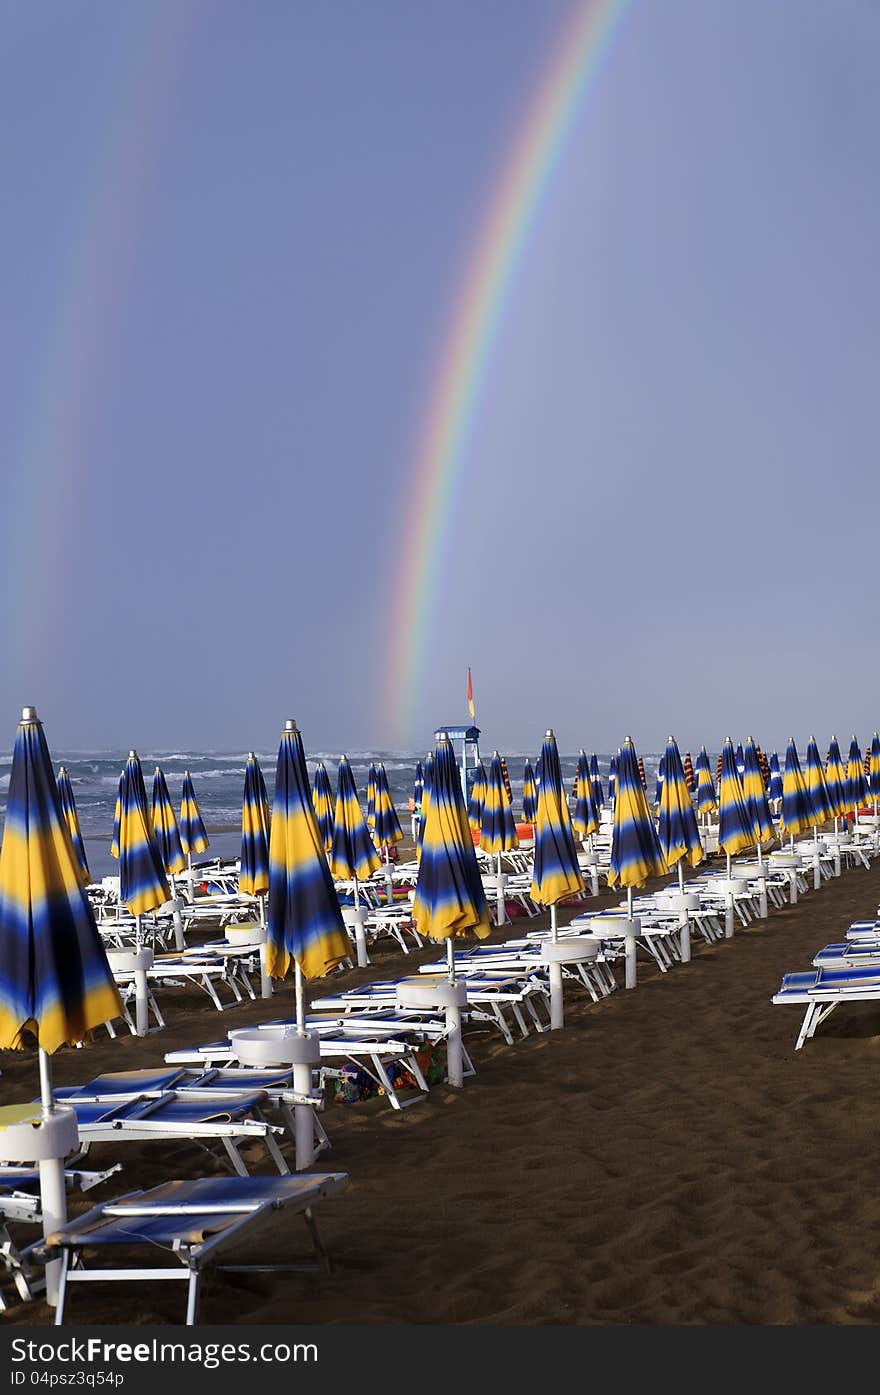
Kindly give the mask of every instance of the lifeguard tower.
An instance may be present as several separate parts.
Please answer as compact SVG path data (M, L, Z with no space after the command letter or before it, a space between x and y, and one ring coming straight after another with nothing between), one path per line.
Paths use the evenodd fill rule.
M460 757L459 764L462 788L466 805L469 800L475 772L480 762L479 743L480 729L473 725L451 724L440 726L436 729L434 735L435 742L440 739L441 733L446 732L454 745L460 742Z

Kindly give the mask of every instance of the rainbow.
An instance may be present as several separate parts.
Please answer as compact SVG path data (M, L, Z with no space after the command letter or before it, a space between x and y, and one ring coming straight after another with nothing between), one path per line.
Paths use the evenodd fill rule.
M404 513L404 545L394 578L389 633L390 652L384 665L387 684L384 724L391 718L393 740L400 745L412 738L416 707L421 696L427 642L453 498L503 312L513 285L514 275L554 173L629 0L578 0L544 67L492 194L460 285L423 416L412 473L413 481Z

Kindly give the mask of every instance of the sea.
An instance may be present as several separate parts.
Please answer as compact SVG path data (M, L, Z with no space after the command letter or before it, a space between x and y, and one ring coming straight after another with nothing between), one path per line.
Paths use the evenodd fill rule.
M179 811L183 775L189 771L211 845L203 856L236 856L240 848L241 805L246 752L207 750L140 750L139 755L149 800L155 766L162 767L174 807ZM70 778L93 879L118 873L118 864L109 853L118 780L129 751L125 750L52 751L55 769L64 764ZM424 759L425 752L380 750L347 752L361 802L365 804L367 776L371 762L384 762L392 796L406 832L408 800L412 797L416 762ZM525 760L536 761L538 752L504 752L511 783L515 813L519 813ZM341 752L318 751L307 753L310 777L319 761L325 763L333 788ZM0 815L4 815L11 765L11 751L0 753ZM271 802L277 750L257 752ZM576 772L577 753L560 753L561 771L569 792ZM661 754L642 753L649 787L652 791ZM610 753L598 753L603 786L607 784ZM489 752L483 750L483 759L487 764Z

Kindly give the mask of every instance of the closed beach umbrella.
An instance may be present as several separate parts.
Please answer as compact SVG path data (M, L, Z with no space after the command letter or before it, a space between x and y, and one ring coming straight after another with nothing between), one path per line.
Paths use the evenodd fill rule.
M627 737L618 755L617 770L617 786L609 870L607 879L609 887L622 886L627 889L630 917L632 912L632 891L651 877L665 874L669 869L661 847L640 778L637 753L631 738Z
M804 780L814 828L825 822L833 816L831 802L826 784L824 769L815 736L811 735L807 748L804 771Z
M118 783L114 812L113 828L110 849L110 855L116 859L119 859L119 834L121 811L121 795L124 775L121 771Z
M601 811L604 803L604 794L600 776L598 758L595 752L591 754L589 766L593 798L596 809Z
M847 809L853 809L855 817L866 796L867 784L862 765L862 760L857 739L854 735L850 743L847 771Z
M608 788L608 801L613 806L616 799L617 773L618 759L620 753L619 750L617 754L610 757L609 767Z
M270 883L269 852L270 824L267 791L259 762L254 752L250 752L246 761L242 802L242 831L240 857L239 890L245 894L262 898L268 892ZM261 900L260 907L262 918L263 904Z
M572 827L562 782L557 744L553 731L549 730L545 735L540 759L541 779L538 795L533 876L530 892L532 900L541 905L551 906L551 930L555 940L557 932L556 911L557 903L585 891L575 848Z
M769 769L768 800L775 802L781 802L783 795L783 783L779 763L778 755L775 751L770 754Z
M360 907L359 881L370 877L381 864L362 813L352 772L347 756L343 755L338 768L333 838L329 855L329 865L332 876L338 880L352 880L354 890L354 921L358 966L362 967L369 963L363 927L364 917Z
M743 744L739 743L736 749L736 759L737 773L739 774L741 783L743 778L745 766Z
M69 831L77 860L86 883L91 879L72 788L66 767L60 766L56 781L62 814Z
M729 736L724 743L721 755L721 772L719 786L719 849L726 854L728 861L728 875L730 868L730 858L747 848L753 846L755 842L753 823L748 811L736 763L735 749Z
M690 795L695 795L697 786L691 753L687 751L683 759L683 770L686 787Z
M875 816L877 813L878 800L880 800L880 735L875 731L871 743L868 770L868 792L873 801Z
M182 845L187 858L190 899L194 899L194 883L192 867L192 860L194 856L208 848L209 842L194 791L190 773L186 771L183 778L181 807L179 825Z
M502 854L518 848L519 844L511 803L503 777L502 759L496 750L493 755L488 773L480 827L480 847L486 853L496 857L497 898L496 905L496 924L501 925L506 921L504 890L505 883L502 871Z
M766 755L760 746L756 747L759 768L766 792L769 788L770 778L770 770L768 760Z
M795 835L808 831L812 824L812 814L794 740L790 738L787 746L783 779L783 790L781 828L782 834L789 834L792 843Z
M424 836L425 824L430 801L433 776L434 759L433 754L429 752L426 757L423 768L423 784L421 800L421 815L418 829L417 856L420 857Z
M382 851L385 866L386 888L386 896L389 903L393 900L393 879L390 867L391 860L398 861L396 845L404 836L391 795L384 763L379 762L376 768L376 780L374 802L374 839Z
M155 839L158 846L166 873L172 876L186 868L186 859L183 850L177 821L163 772L160 767L156 766L153 779L151 807L151 822Z
M830 743L825 768L825 780L831 814L837 824L838 819L845 814L847 808L846 789L846 774L841 755L837 738L833 736Z
M599 812L593 797L593 786L590 774L589 762L585 752L582 748L579 755L576 777L576 803L572 821L573 830L583 841L599 830Z
M663 780L664 782L664 758L662 754L658 763L657 773L655 781L654 804L658 807L661 799Z
M639 777L644 791L647 793L647 782L644 762L642 757L638 755L637 760Z
M416 765L414 778L413 801L417 813L420 808L424 783L423 769L421 761L418 761Z
M537 792L534 771L531 762L527 760L524 766L522 804L523 823L535 824L537 808Z
M703 850L698 831L696 817L686 783L679 750L674 738L669 736L662 760L663 770L658 829L658 841L662 856L670 869L677 866L679 875L679 884L683 887L683 869L685 862L695 868L703 858Z
M757 748L754 741L750 736L744 751L744 773L742 782L744 799L751 823L760 864L763 845L775 840L776 832L768 802L764 781L761 773Z
M158 765L154 772L152 791L151 820L154 836L162 858L163 865L168 876L175 933L176 948L181 951L186 948L180 902L176 895L174 876L185 868L186 862L182 847L178 825L163 773Z
M505 757L500 757L502 777L507 794L508 800L512 808L513 800L512 788L510 780Z
M49 1234L67 1221L63 1157L76 1147L76 1123L69 1111L58 1111L54 1099L49 1058L61 1045L82 1043L92 1029L123 1014L122 1005L95 921L61 805L45 735L34 708L25 707L17 731L12 758L0 866L0 1049L23 1049L25 1030L34 1034L38 1043L43 1138L58 1132L58 1155L45 1157L39 1164L44 1234ZM47 1265L47 1300L57 1306L58 1265Z
M318 762L315 772L313 791L313 804L321 837L324 843L325 851L329 853L332 843L334 798L328 773L323 762Z
M718 810L715 786L713 782L709 758L705 746L702 746L696 762L695 768L697 777L697 812L707 819Z
M467 813L469 825L473 831L479 833L482 825L482 813L487 787L487 773L482 763L475 769Z
M154 834L152 820L148 811L146 794L140 762L136 752L131 750L123 772L119 837L120 855L120 898L135 917L137 925L136 936L140 939L139 917L167 903L171 897L162 855Z
M369 766L366 790L366 821L369 831L373 834L375 825L375 814L376 794L377 772L375 763L371 762Z

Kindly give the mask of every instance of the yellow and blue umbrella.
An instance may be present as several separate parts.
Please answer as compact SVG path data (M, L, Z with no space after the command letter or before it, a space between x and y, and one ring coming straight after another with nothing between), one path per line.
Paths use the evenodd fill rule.
M268 797L260 765L255 753L250 751L245 768L242 807L242 832L240 856L239 890L245 894L260 897L268 892L270 883L269 862L269 849L270 827Z
M62 813L70 834L75 854L85 882L90 882L90 873L87 860L74 797L69 775L65 767L60 766L56 781Z
M861 755L857 738L853 736L850 744L847 769L846 790L846 797L847 809L853 809L854 814L866 798L867 788L867 782L864 773Z
M608 801L613 807L616 799L617 787L617 781L618 759L621 752L618 750L617 754L611 754L609 765L608 790Z
M511 802L504 779L502 759L497 751L493 753L485 787L485 794L482 805L480 831L480 846L483 851L496 857L497 896L496 909L496 924L501 925L506 919L504 888L501 859L503 853L516 849L519 845Z
M319 762L316 766L312 796L314 808L320 833L324 843L325 851L329 854L333 838L333 816L334 800L328 772L323 762Z
M575 847L572 827L563 786L557 744L553 730L547 730L540 757L541 780L538 793L533 873L529 896L538 904L551 907L551 931L556 932L556 907L559 902L583 892L584 884Z
M375 823L376 788L377 780L377 771L375 763L371 762L369 766L366 790L366 821L369 831L373 834Z
M190 774L187 770L183 780L181 809L179 823L182 844L184 851L189 858L205 850L209 845L209 840L201 817Z
M480 824L480 848L488 854L494 855L513 850L519 846L511 802L504 781L500 755L496 750L493 754L486 782Z
M416 813L420 811L424 782L422 762L418 761L415 768L413 795L414 808Z
M670 736L662 759L663 777L661 785L658 830L658 842L662 856L669 868L678 866L680 886L683 883L683 868L685 861L695 868L703 858L703 850L698 831L696 817L686 783L679 750L674 738Z
M418 933L434 940L448 940L472 932L482 939L490 932L487 904L466 813L459 772L451 740L441 732L431 764L430 787L426 776L427 808L425 812L423 840L413 907L413 917Z
M352 772L347 756L343 756L338 766L333 838L329 855L330 870L334 879L355 881L355 904L358 904L357 881L371 876L381 865L362 813Z
M269 861L270 866L266 958L267 974L282 979L293 963L305 978L320 977L350 957L351 949L315 815L301 735L294 722L286 721L279 747L270 828ZM302 1027L300 998L297 994L298 1018Z
M847 809L846 788L846 774L836 736L833 736L830 743L825 768L825 779L831 813L835 821L845 814Z
M729 861L731 857L755 844L755 832L752 819L746 804L744 794L737 767L735 751L729 736L724 743L721 755L721 771L719 783L719 824L718 845Z
M767 799L767 795L760 766L757 745L750 736L744 751L744 774L742 783L744 799L751 823L760 862L762 846L776 839L776 831Z
M824 823L834 815L826 783L824 770L815 736L811 735L807 748L804 771L804 779L812 820L814 826Z
M177 821L163 772L158 765L154 772L152 789L151 820L154 836L160 852L165 871L171 876L184 870L186 862Z
M595 752L591 754L589 768L593 799L596 809L601 812L604 802L604 797L599 768L598 757Z
M482 826L482 815L488 780L484 765L480 763L475 770L467 812L469 825L473 831L479 833Z
M664 758L661 754L656 773L654 798L653 802L655 806L659 807L662 795L662 788L664 780Z
M578 760L576 775L576 802L572 822L573 831L583 840L598 831L600 825L598 809L595 804L588 760L585 751L581 749Z
M384 763L379 762L376 768L375 801L374 806L374 837L380 847L386 848L402 840L404 835L391 795Z
M781 822L780 826L782 834L788 834L792 840L796 835L809 830L813 822L809 799L800 766L794 739L790 738L787 746L783 779L783 792Z
M534 824L536 820L537 808L537 792L534 771L531 762L527 760L524 767L522 802L522 815L524 823Z
M161 851L156 841L149 812L140 761L135 751L130 751L123 773L119 837L120 857L120 898L136 918L165 904L172 896L167 879Z
M43 728L33 708L25 708L17 731L12 760L0 864L0 1049L23 1049L26 1029L36 1036L42 1053L53 1054L61 1045L81 1043L94 1027L122 1015L123 1009L80 872L80 868L61 805ZM51 1109L51 1089L47 1074L44 1105Z
M878 801L880 797L880 734L875 731L873 735L870 750L868 768L868 793L874 803L874 811L876 815Z
M627 737L617 756L616 792L610 861L607 879L609 887L620 885L627 889L628 901L631 907L633 889L642 885L648 878L665 874L669 869L659 842L641 779L636 750L631 738Z
M121 813L121 795L124 776L124 772L121 772L118 783L114 812L113 828L110 849L110 855L118 860L119 856L119 833Z
M695 763L695 770L697 778L697 812L707 818L718 810L717 797L709 759L705 746L701 746L700 752Z
M424 839L425 826L430 802L434 768L434 759L433 754L429 752L426 757L423 769L423 783L420 807L421 811L418 829L418 835L417 856L420 856L422 846Z
M769 761L769 767L770 775L768 787L768 800L775 802L781 802L783 795L783 785L782 774L780 770L778 754L774 750L771 754Z

